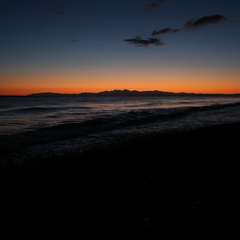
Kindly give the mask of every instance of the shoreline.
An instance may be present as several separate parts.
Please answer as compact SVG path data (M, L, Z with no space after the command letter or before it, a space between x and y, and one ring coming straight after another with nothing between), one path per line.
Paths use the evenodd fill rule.
M238 189L240 184L239 175L239 148L238 139L240 132L240 123L234 123L207 127L188 131L147 134L130 137L127 141L123 139L110 145L96 146L82 153L67 154L59 159L46 159L40 164L17 167L1 171L1 189L2 193L1 204L1 216L7 233L14 236L33 237L37 234L42 237L48 234L55 236L65 236L71 239L88 231L93 232L97 231L101 234L113 232L114 236L118 233L125 235L129 231L136 236L157 236L161 237L190 236L198 239L205 236L221 236L222 232L227 232L230 239L239 236L237 222L235 222L240 212Z

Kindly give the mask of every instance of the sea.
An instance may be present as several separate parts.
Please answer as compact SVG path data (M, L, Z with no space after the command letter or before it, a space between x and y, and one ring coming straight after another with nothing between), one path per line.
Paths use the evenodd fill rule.
M9 163L15 163L19 164L31 161L57 156L68 153L85 151L95 145L102 144L110 144L117 139L126 139L133 135L187 130L228 123L240 122L240 97L192 96L187 96L129 97L119 96L117 97L0 97L0 164L5 165Z

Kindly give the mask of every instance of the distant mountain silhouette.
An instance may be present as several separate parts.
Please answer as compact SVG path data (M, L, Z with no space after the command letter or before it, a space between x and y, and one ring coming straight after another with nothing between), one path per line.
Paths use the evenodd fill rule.
M97 93L90 93L86 92L78 94L69 94L53 93L49 92L39 93L27 95L29 97L89 97L102 96L100 97L107 96L111 97L118 96L240 96L240 94L205 94L197 93L199 94L180 92L182 93L167 92L155 90L156 91L138 91L134 90L132 91L125 89L123 90L119 90L105 91Z

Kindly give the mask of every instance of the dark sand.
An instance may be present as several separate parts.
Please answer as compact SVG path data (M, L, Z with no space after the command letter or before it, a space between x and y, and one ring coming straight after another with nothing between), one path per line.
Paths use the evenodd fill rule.
M93 148L86 152L65 156L54 162L45 158L45 163L34 166L14 167L10 169L1 171L1 183L0 214L3 239L44 239L86 239L94 235L94 239L116 239L120 236L125 239L130 239L131 235L148 239L157 238L168 239L187 237L194 239L203 239L217 237L227 233L228 239L239 239L240 191L240 149L239 145L240 123L210 127L193 131L162 134L143 135L114 143L110 146L102 146Z

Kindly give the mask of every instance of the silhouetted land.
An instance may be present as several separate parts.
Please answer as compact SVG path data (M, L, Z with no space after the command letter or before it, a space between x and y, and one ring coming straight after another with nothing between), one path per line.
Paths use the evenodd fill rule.
M200 94L191 93L187 93L183 92L179 93L170 92L158 91L157 90L153 91L138 91L134 90L132 91L125 89L126 90L121 90L105 91L97 93L88 93L88 92L77 94L65 94L46 92L27 95L29 97L86 97L101 96L99 97L106 96L154 96L240 96L240 94L204 94L198 93Z
M43 239L47 238L58 239L77 239L94 236L98 240L102 235L106 239L114 239L119 236L124 237L144 237L149 240L153 235L165 239L188 237L192 239L216 238L226 233L229 239L239 239L239 225L240 203L239 189L240 185L239 148L240 123L226 125L214 126L191 131L141 135L132 136L127 139L117 141L107 146L96 146L86 152L67 155L54 159L41 159L36 165L14 166L2 169L0 182L1 186L1 193L0 216L3 222L1 234L7 236L2 239Z

